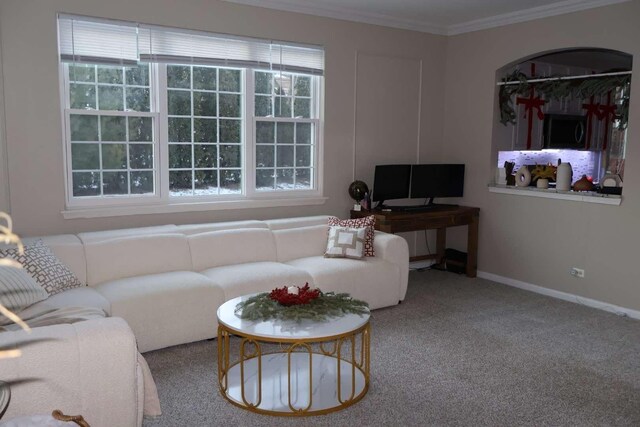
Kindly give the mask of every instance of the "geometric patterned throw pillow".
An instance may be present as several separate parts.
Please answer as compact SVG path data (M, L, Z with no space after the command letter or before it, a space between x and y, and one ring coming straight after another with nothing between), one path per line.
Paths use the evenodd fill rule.
M339 218L332 216L328 218L328 226L337 226L357 228L366 227L367 229L365 239L364 255L367 257L371 257L375 256L374 245L374 238L375 234L374 230L375 224L375 215L371 215L363 218L340 220Z
M0 258L11 257L22 265L24 270L36 280L49 295L53 295L61 292L65 290L83 286L71 270L56 257L51 250L42 240L39 239L32 244L24 246L24 254L20 255L17 249L0 249Z
M330 226L328 241L326 251L324 256L328 258L345 258L362 259L364 256L364 248L366 231L366 227L360 228L352 228L336 226Z

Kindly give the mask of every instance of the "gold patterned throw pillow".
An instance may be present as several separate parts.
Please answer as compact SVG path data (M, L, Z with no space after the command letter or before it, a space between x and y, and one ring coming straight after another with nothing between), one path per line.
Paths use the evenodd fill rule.
M328 226L336 226L356 228L366 227L365 241L364 254L367 257L371 257L375 256L374 245L374 237L375 215L371 215L363 218L351 219L342 220L336 217L332 216L328 218Z
M364 256L364 247L365 243L366 227L360 228L352 228L336 226L330 226L329 235L326 251L324 256L328 258L343 258L362 259Z
M0 258L10 257L22 264L24 270L38 282L50 296L69 289L83 286L72 271L60 261L46 244L42 240L38 239L32 244L24 246L24 254L20 255L17 249L6 249L0 250Z

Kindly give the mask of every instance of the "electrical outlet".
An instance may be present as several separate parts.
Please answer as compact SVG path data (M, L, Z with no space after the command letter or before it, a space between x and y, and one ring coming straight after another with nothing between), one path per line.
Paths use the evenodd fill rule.
M570 269L569 273L573 276L577 278L584 278L585 276L585 271L586 270L574 267Z

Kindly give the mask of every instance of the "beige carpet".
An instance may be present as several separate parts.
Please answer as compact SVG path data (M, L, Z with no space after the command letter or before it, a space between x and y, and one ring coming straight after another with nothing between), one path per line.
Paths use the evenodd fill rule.
M552 426L640 425L640 322L635 320L486 281L438 271L411 272L408 294L404 303L395 307L374 311L372 318L372 369L370 390L363 400L352 407L329 415L296 419L257 415L231 405L220 396L216 380L216 341L207 341L169 348L144 354L156 379L164 415L144 422L145 426L377 426L467 425L480 426L511 425Z

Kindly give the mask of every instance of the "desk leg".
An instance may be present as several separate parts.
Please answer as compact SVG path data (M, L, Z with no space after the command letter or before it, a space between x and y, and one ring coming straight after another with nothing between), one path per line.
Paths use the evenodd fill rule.
M437 264L442 264L445 256L446 240L446 228L437 228L436 244Z
M468 225L467 255L467 259L466 274L469 277L476 277L477 271L477 262L478 240L478 235L479 215L473 216L471 221Z

